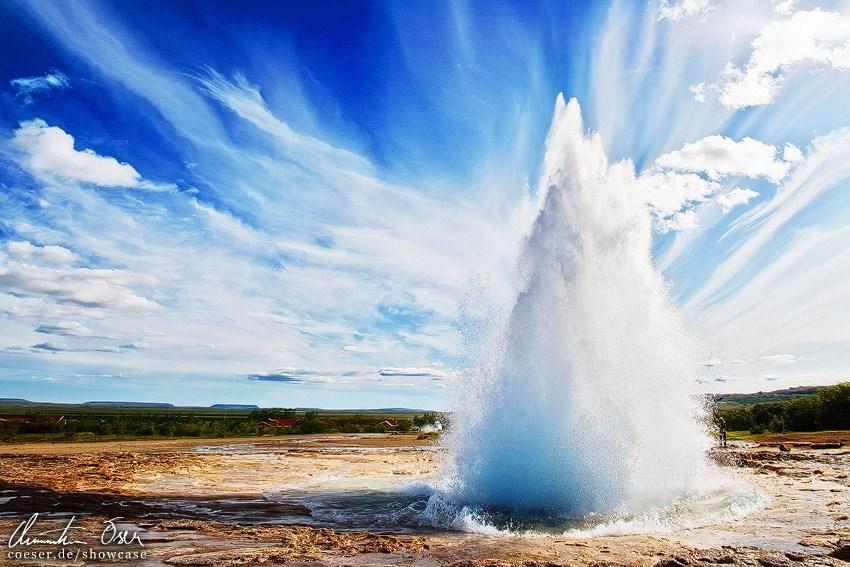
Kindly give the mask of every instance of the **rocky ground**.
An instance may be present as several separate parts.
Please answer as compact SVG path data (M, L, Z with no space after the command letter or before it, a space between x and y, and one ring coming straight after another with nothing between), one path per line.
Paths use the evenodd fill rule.
M0 536L5 564L276 565L651 565L670 566L693 565L841 565L850 560L850 453L843 438L800 442L782 438L767 445L743 444L715 453L715 459L733 468L771 497L765 508L735 521L652 536L645 535L580 539L564 537L515 537L436 531L385 530L381 533L311 525L311 510L304 505L267 501L262 495L290 484L321 490L333 485L339 488L366 482L377 486L426 477L436 469L441 453L414 436L295 436L260 440L177 441L89 444L0 446ZM39 512L38 531L62 528L73 514L80 533L101 535L105 520L120 516L119 528L129 534L138 531L144 546L95 545L96 550L133 549L145 551L145 560L88 562L78 557L63 561L10 560L7 555L11 533L34 512ZM33 545L28 550L51 549L50 545Z

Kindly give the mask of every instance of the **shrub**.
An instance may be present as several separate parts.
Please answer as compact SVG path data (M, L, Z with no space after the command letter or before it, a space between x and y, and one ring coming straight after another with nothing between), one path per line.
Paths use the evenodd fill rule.
M784 433L786 429L785 420L778 415L774 415L771 419L767 426L767 431L774 433Z

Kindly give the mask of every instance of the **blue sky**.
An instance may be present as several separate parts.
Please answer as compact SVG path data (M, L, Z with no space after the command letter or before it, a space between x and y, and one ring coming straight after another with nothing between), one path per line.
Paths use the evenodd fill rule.
M632 159L641 191L655 223L654 260L670 281L672 297L706 346L703 386L712 391L751 391L847 379L850 369L850 130L850 6L847 2L672 0L657 2L568 3L234 2L4 2L0 15L0 396L61 401L126 399L198 404L222 402L334 407L448 407L491 313L509 307L517 292L516 257L540 199L536 179L557 93L579 99L587 126L600 132L610 160Z

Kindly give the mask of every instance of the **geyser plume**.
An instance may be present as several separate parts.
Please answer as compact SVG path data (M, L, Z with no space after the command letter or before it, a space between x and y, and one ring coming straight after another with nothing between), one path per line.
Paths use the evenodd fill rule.
M523 287L486 366L462 393L449 442L454 467L451 500L472 506L573 519L596 513L633 514L674 502L690 493L710 469L705 453L711 442L704 424L705 412L693 394L699 356L666 292L665 282L651 261L651 221L635 185L634 166L628 161L609 164L598 134L586 136L578 103L559 96L547 142L542 175L543 205L520 258Z

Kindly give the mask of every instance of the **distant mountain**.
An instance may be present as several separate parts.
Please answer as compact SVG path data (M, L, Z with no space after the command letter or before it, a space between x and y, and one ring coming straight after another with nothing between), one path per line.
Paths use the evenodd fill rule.
M719 394L714 397L718 403L740 405L745 406L771 402L779 402L799 397L816 395L823 386L800 386L790 388L771 391L745 394L738 393L724 394Z
M174 408L175 406L169 403L141 402L108 401L90 401L84 403L85 406L100 407L136 408Z
M424 413L433 410L427 410L401 407L389 408L355 409L333 409L313 408L297 407L293 409L297 412L313 412L336 413L357 413L366 414L375 413L379 414L394 413L408 413L415 414Z
M215 409L259 409L259 406L251 404L214 404L209 407Z
M13 405L17 406L26 405L33 405L33 402L25 399L15 398L0 398L0 405Z

